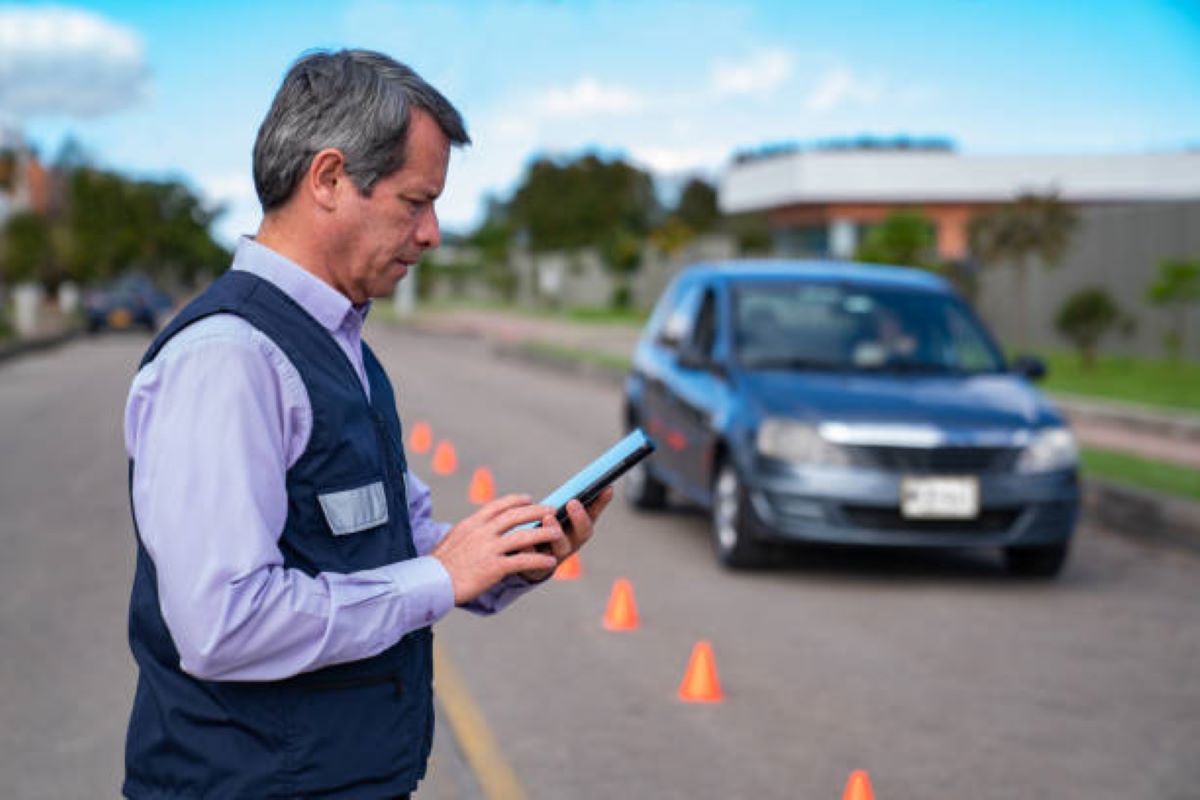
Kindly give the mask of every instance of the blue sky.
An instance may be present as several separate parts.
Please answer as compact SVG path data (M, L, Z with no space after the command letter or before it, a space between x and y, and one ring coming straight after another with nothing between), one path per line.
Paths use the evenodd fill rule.
M129 1L0 4L0 121L17 126L50 156L70 131L101 164L141 175L179 175L230 210L218 228L223 240L255 230L258 216L250 179L250 152L256 128L289 62L307 48L359 46L382 50L410 64L441 89L463 110L476 145L455 155L440 212L446 228L464 230L478 221L485 194L506 195L536 153L574 153L588 148L626 156L665 176L697 172L714 178L735 150L768 143L867 133L948 136L970 153L1130 153L1200 147L1200 3L1145 0L1043 3L1014 0L935 2L676 2L665 0L466 0L154 3Z

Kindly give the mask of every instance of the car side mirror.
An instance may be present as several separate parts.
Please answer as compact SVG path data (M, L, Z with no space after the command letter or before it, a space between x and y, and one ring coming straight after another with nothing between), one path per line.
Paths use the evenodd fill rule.
M683 347L679 351L676 359L679 366L688 369L707 369L711 363L708 358L697 350L687 347Z
M686 347L679 350L676 361L681 368L707 371L721 376L725 375L725 370L722 364L709 356L693 348Z
M1041 359L1035 356L1029 355L1018 355L1011 363L1011 371L1020 375L1033 382L1041 381L1047 374L1047 368L1045 362Z

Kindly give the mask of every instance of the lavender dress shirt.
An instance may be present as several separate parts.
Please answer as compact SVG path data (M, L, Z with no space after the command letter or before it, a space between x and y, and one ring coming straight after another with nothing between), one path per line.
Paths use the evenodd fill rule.
M125 410L125 449L134 462L132 501L141 539L156 567L162 615L180 654L182 670L196 677L211 680L277 680L333 664L370 657L392 646L405 634L442 618L454 605L451 579L439 561L428 555L451 526L433 521L429 489L410 470L406 476L408 511L418 558L348 574L322 573L312 577L284 566L278 543L287 515L286 472L303 454L312 428L312 408L299 373L280 349L245 319L222 313L198 321L177 334L134 378ZM294 263L247 237L238 244L232 268L247 271L276 285L326 328L347 356L369 394L360 342L368 307L357 308L342 294ZM513 575L466 607L483 614L498 611L531 586Z

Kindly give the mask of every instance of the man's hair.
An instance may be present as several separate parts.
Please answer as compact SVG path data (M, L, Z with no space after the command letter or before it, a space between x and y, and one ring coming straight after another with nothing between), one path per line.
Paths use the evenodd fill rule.
M445 97L410 68L379 52L357 49L334 52L316 51L303 55L289 69L258 132L253 153L254 185L265 213L286 203L317 152L330 147L342 151L347 171L361 192L368 195L376 182L403 167L412 107L418 107L430 115L453 146L471 143L460 114Z

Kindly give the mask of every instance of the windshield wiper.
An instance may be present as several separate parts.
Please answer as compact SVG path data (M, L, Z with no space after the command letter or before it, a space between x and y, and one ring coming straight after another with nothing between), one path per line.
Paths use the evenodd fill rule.
M908 374L943 374L959 371L947 365L933 362L903 361L895 361L888 363L881 364L874 368L879 371L892 372Z
M743 366L749 369L787 369L821 371L844 371L849 367L843 364L815 359L799 357L775 357L771 358L757 359L743 362Z

